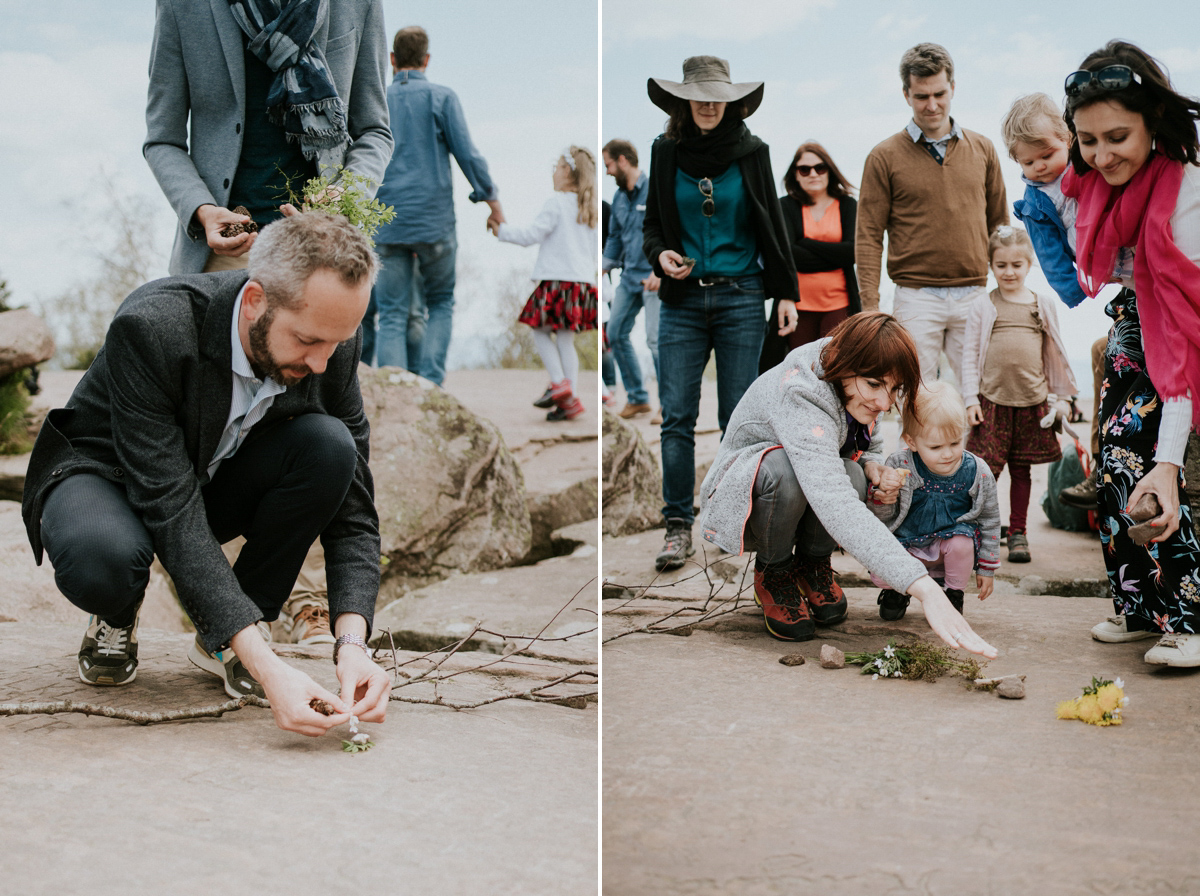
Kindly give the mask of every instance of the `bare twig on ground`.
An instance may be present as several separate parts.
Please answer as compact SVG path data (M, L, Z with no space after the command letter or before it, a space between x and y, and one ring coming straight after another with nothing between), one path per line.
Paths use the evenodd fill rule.
M709 561L705 550L703 564L699 564L700 570L673 583L678 584L703 575L708 584L708 594L701 603L681 606L650 622L603 639L606 644L635 633L666 634L680 634L696 625L732 613L749 606L749 601L743 602L742 597L747 592L746 575L749 568L749 559L743 571L741 581L737 591L731 597L719 597L720 590L729 582L723 580L716 583L709 574L709 568L718 561ZM647 586L642 586L634 596L616 606L604 610L605 615L615 615L644 597L659 578L657 574ZM690 618L681 625L664 627L665 622L698 613L697 618Z
M525 699L535 702L550 703L569 706L573 708L583 708L587 700L598 695L598 691L556 696L549 696L542 693L550 688L582 678L598 681L598 674L590 671L579 671L563 675L551 681L517 693L507 693L469 703L452 703L438 696L431 698L420 698L403 696L393 693L389 699L399 702L443 706L456 710L468 710L511 699Z
M61 701L0 704L0 716L9 716L39 714L79 713L133 722L143 725L157 723L216 717L249 706L269 708L269 701L249 695L220 704L193 709L173 710L161 712L145 712L87 703L79 703L68 700Z

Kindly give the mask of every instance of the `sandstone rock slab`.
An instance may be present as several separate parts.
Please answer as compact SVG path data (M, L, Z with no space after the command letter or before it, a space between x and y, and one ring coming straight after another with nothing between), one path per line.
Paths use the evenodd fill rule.
M661 525L662 475L658 460L647 446L636 428L627 424L605 408L603 418L603 520L605 533L614 536L633 534Z
M22 308L0 313L0 376L5 376L23 368L51 359L55 351L54 339L48 327L41 318L30 310Z

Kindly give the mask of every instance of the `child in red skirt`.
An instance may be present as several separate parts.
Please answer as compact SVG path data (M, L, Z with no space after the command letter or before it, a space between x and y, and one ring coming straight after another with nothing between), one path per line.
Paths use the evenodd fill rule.
M988 245L989 263L998 287L975 300L968 313L962 372L964 400L972 430L967 448L986 461L997 479L1007 463L1010 477L1010 521L1008 529L1008 561L1030 562L1026 525L1031 488L1031 464L1057 461L1062 454L1055 432L1048 427L1056 414L1049 403L1075 394L1076 388L1058 325L1055 299L1038 296L1024 286L1034 258L1033 245L1024 229L1003 225L991 234Z
M533 328L534 343L552 381L544 394L533 403L538 407L555 406L547 415L547 421L570 420L582 415L585 409L574 390L579 364L573 340L576 332L597 329L597 237L596 168L594 156L586 149L572 145L556 162L553 173L554 198L549 199L531 226L521 227L506 223L496 225L489 219L488 228L501 240L525 246L540 244L532 279L540 281L517 319Z

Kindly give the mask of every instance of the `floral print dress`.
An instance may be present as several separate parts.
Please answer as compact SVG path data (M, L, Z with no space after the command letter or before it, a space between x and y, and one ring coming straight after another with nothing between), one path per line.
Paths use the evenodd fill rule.
M1154 464L1162 402L1147 374L1135 294L1125 288L1105 307L1106 314L1114 320L1106 349L1104 378L1101 385L1099 483L1100 536L1116 612L1125 615L1127 630L1200 633L1200 544L1196 538L1181 468L1179 480L1180 527L1166 542L1136 546L1126 534L1134 521L1123 511L1136 484Z

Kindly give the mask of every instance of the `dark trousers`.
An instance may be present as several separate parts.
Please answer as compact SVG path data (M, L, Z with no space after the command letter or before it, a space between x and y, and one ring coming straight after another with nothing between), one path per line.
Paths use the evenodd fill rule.
M796 477L786 451L777 448L763 455L753 488L752 507L744 532L743 547L746 552L757 552L756 560L772 566L791 561L793 554L810 558L828 557L838 545L828 533L809 503ZM855 461L843 459L846 472L860 499L865 499L867 482L863 468Z
M235 455L223 460L212 480L202 490L208 523L219 544L243 535L247 542L233 568L241 587L269 620L275 619L288 596L311 545L329 523L344 499L356 469L357 453L353 438L340 419L309 413L252 434ZM154 549L151 535L128 500L125 488L96 475L82 474L69 477L48 495L42 512L42 538L60 590L73 605L116 626L129 625L147 586Z

